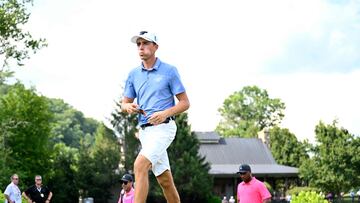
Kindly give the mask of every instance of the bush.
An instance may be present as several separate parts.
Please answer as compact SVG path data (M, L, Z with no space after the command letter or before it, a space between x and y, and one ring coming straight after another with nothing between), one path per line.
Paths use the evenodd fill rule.
M291 196L299 195L298 194L303 191L305 192L309 192L314 191L318 193L322 192L320 190L320 189L309 187L294 187L292 188L285 193L292 195Z
M221 203L221 198L217 196L212 196L207 199L207 203Z
M291 203L306 203L327 203L327 199L326 201L323 196L319 194L314 191L301 191L299 194L293 197L292 198Z
M5 199L4 195L0 189L0 202L5 202Z

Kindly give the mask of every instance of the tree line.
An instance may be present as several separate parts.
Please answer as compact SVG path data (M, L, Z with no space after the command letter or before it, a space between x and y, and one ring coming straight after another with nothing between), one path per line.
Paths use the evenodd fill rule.
M285 104L278 98L271 98L265 89L262 89L256 86L245 86L242 90L235 92L224 100L223 106L218 110L223 118L215 130L224 136L257 137L257 133L262 130L266 130L269 132L270 144L270 149L277 163L280 164L299 168L299 175L303 185L312 187L326 193L331 192L335 194L339 197L341 192L347 192L351 190L358 190L360 186L360 137L350 133L348 130L340 126L336 119L328 125L320 120L318 124L314 125L315 138L316 142L310 144L308 140L299 141L295 135L289 129L280 127L281 120L284 116Z
M1 0L0 5L0 58L1 64L0 75L0 188L4 188L9 181L9 176L16 171L22 179L21 189L32 183L34 174L41 174L54 192L54 202L75 202L80 195L94 197L96 201L105 202L111 197L110 189L119 179L119 174L131 171L135 156L139 150L139 142L134 137L136 130L136 117L124 114L115 109L110 121L114 130L93 119L84 117L83 113L75 109L60 99L52 99L38 94L35 88L27 88L20 82L8 84L7 79L11 77L15 67L24 65L24 61L47 44L45 39L34 39L29 32L22 29L31 15L28 10L33 0ZM271 151L277 163L300 168L300 176L305 184L318 188L325 192L331 191L337 194L360 186L360 157L360 139L338 125L336 120L329 125L320 121L315 127L316 143L312 144L305 140L300 142L293 133L279 125L284 116L285 105L279 98L270 98L267 91L256 86L247 86L227 97L219 111L223 118L215 130L224 136L255 137L260 130L269 130ZM208 174L210 166L198 153L199 143L191 131L187 121L187 115L182 113L176 121L179 129L175 140L169 149L169 153L175 182L179 187L182 198L191 201L201 201L211 198L212 179ZM161 192L157 184L151 184L149 200L161 199ZM120 153L119 136L123 148ZM119 162L122 167L123 171L119 171Z

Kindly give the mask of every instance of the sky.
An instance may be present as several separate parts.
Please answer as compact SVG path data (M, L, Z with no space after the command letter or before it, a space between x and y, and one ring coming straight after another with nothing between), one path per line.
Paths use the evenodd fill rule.
M189 121L193 131L213 131L221 118L218 110L228 96L248 85L255 85L268 91L270 98L280 98L286 105L285 116L280 126L287 128L301 140L309 139L312 143L315 139L314 128L321 121L330 124L336 119L341 127L348 129L352 134L360 135L360 102L358 90L360 84L360 1L320 0L254 0L250 1L238 0L207 0L189 1L155 0L151 1L139 0L126 1L112 0L68 0L56 1L34 0L34 5L28 9L31 13L29 22L25 27L35 38L46 38L49 45L38 52L26 61L25 67L16 70L16 77L28 85L35 86L39 93L48 97L61 98L86 115L105 122L115 107L115 102L121 98L122 88L130 70L140 64L136 46L129 41L132 36L143 30L154 32L159 36L159 48L157 55L161 60L176 66L180 74L190 100Z

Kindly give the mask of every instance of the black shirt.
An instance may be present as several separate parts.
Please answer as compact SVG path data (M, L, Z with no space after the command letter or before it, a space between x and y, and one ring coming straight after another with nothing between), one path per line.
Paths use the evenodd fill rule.
M45 203L45 202L48 198L50 191L45 185L45 187L41 187L40 192L37 188L36 185L34 185L30 187L25 191L25 193L33 202L40 203Z

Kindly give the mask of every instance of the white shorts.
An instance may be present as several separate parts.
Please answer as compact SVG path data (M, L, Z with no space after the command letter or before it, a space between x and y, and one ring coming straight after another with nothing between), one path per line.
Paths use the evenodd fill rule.
M155 176L159 176L160 175L167 170L170 170L170 165L167 152L167 149L175 138L177 128L175 121L171 120L170 119L169 123L165 123L154 126L150 126L143 129L140 129L139 134L139 139L141 143L142 148L139 154L144 156L151 162L152 166L152 170Z

